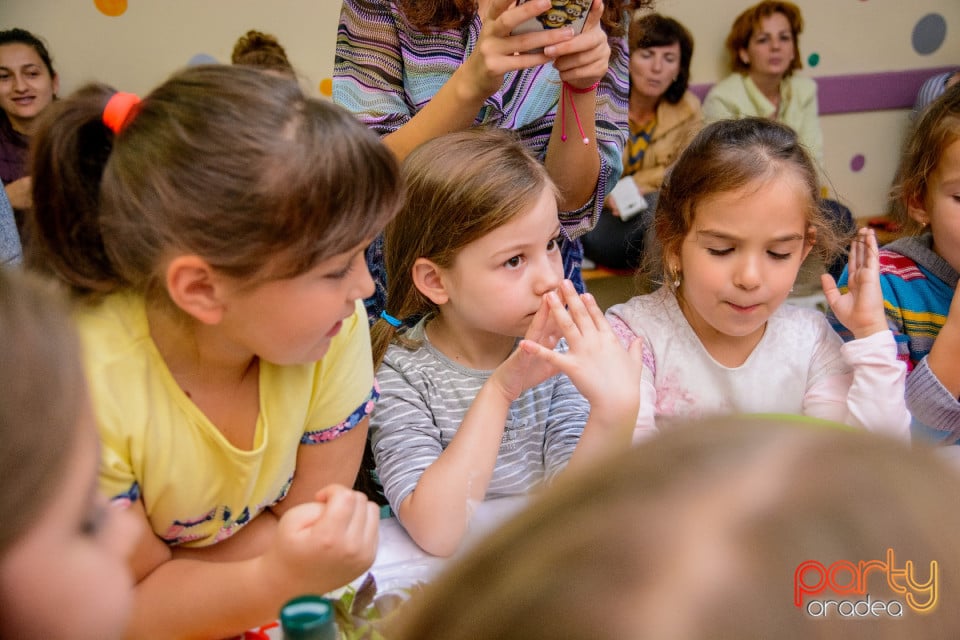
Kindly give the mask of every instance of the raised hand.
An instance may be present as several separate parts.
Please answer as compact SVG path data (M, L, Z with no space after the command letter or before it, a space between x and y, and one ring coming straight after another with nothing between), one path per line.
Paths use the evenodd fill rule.
M295 593L325 592L346 584L371 566L376 554L379 529L379 508L362 494L339 485L329 485L317 493L316 501L304 503L290 509L280 518L274 545L262 556L268 574L278 582L278 588Z
M888 329L884 309L879 274L879 250L873 229L862 228L851 244L848 265L848 293L841 294L832 276L824 273L821 277L822 287L828 303L837 319L857 338L863 338Z

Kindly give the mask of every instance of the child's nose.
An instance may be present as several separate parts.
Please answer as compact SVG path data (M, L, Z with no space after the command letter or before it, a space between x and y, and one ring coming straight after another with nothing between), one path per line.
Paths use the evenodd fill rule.
M742 259L738 262L734 275L734 284L739 288L748 290L753 289L759 286L761 281L761 271L760 266L755 258L747 256Z
M559 288L563 280L563 273L562 264L558 264L548 256L537 262L534 284L536 295L541 296L550 291L553 291Z

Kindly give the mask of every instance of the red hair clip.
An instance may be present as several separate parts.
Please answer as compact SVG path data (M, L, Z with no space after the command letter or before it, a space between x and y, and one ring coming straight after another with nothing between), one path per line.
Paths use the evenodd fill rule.
M136 94L120 92L117 92L111 96L103 110L102 119L103 123L116 134L119 134L130 115L133 108L140 103L140 99Z

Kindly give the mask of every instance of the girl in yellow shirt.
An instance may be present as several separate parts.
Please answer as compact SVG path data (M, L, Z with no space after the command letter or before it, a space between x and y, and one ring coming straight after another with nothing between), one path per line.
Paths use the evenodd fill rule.
M137 583L131 636L225 637L274 618L284 600L301 593L329 591L352 580L371 564L376 551L378 510L360 494L351 491L365 443L368 417L376 397L367 327L360 300L374 292L362 251L395 213L400 199L395 160L378 139L342 108L304 96L294 81L241 66L200 66L176 74L141 101L101 85L88 85L55 105L57 113L36 136L35 207L27 264L53 272L79 298L76 311L103 449L99 486L147 525L131 560Z

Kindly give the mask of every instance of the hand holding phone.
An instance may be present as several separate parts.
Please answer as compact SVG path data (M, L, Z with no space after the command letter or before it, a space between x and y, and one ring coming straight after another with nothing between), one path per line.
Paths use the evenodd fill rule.
M545 12L525 21L519 25L510 34L515 35L557 29L569 26L573 28L575 34L579 34L582 30L593 0L552 0L552 7ZM516 0L516 6L521 5L530 0Z

